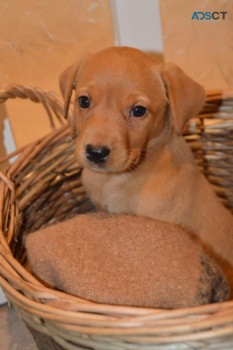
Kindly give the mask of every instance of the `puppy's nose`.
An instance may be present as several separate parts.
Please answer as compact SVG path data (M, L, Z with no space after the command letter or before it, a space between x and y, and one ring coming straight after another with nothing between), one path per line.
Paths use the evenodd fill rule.
M107 159L107 158L110 153L110 149L107 147L106 146L96 147L90 144L89 143L86 147L86 156L88 160L97 164L98 163L104 163Z

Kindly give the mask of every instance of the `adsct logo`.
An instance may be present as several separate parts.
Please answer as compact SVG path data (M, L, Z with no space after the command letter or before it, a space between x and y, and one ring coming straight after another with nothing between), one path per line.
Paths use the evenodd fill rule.
M193 12L192 19L193 20L197 20L201 21L206 20L225 20L228 13L229 12L223 11L219 12L215 11L216 12Z

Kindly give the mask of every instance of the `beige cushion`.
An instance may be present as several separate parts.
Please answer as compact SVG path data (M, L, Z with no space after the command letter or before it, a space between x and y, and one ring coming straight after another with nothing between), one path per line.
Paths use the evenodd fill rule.
M30 265L35 274L46 283L59 289L84 298L101 303L164 308L179 308L225 300L228 296L228 285L216 263L208 257L190 235L180 228L173 225L129 215L113 216L101 213L80 215L70 220L44 229L29 235L26 242Z

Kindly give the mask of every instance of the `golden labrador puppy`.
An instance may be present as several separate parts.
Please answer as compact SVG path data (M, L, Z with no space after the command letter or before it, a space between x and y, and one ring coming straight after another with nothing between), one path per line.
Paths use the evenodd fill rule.
M65 113L67 117L72 91L75 90L74 118L70 122L78 136L76 140L76 154L79 162L84 167L82 179L89 196L97 206L112 213L129 213L177 224L198 235L206 247L217 257L229 279L233 282L233 216L221 204L205 178L198 169L189 148L181 135L186 122L199 112L204 102L204 89L186 75L180 68L172 64L159 65L150 57L138 50L126 47L114 47L89 56L82 61L68 68L60 77L60 87L65 100Z

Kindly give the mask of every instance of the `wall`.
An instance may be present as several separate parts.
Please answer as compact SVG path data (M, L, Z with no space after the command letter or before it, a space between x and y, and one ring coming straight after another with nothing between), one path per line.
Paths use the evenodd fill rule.
M233 83L233 1L225 0L161 0L161 11L163 27L165 56L167 61L171 61L177 64L193 78L203 85L207 89L211 90L216 89L233 89ZM217 20L211 19L206 19L202 20L192 19L193 13L196 12L219 12L223 11L227 12L224 20L221 15Z
M39 1L29 0L0 0L1 15L0 28L0 50L1 54L0 69L0 83L2 87L12 83L25 84L42 87L43 89L59 91L58 86L58 76L66 67L78 59L84 52L95 51L114 44L114 37L110 4L108 0L68 0L52 0L48 1L44 0ZM24 145L44 135L50 131L49 123L42 107L26 101L10 101L6 106L8 116L11 122L17 147Z
M132 46L148 52L156 53L162 55L163 53L163 47L161 26L160 13L160 7L159 0L111 0L114 21L116 44L121 45Z

